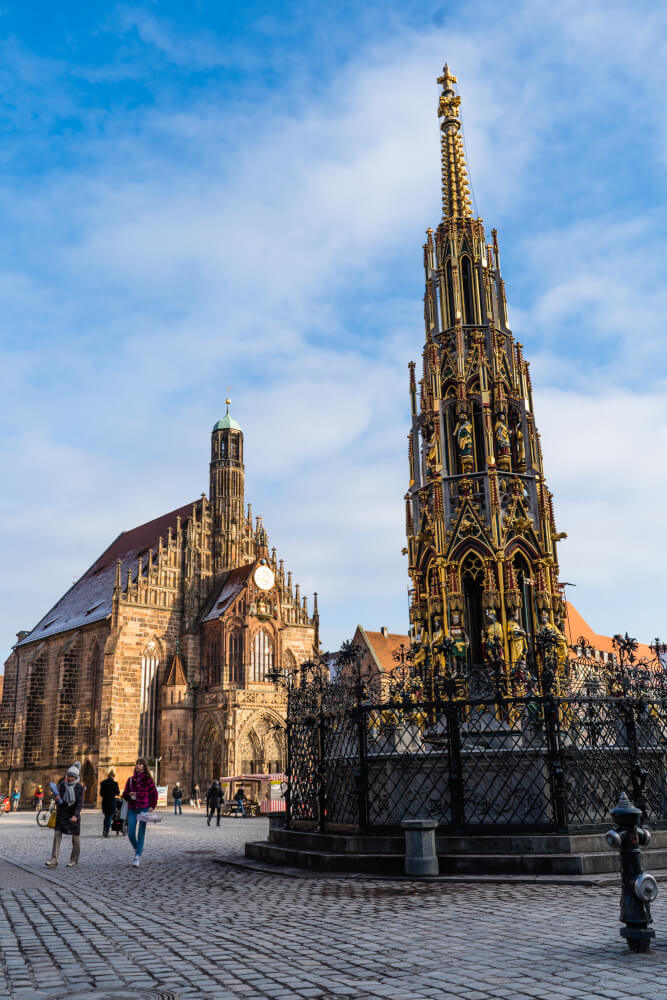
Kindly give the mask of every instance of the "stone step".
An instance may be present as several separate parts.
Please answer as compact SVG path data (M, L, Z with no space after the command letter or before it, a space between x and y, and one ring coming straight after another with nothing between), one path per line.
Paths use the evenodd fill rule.
M591 875L618 872L620 859L615 851L599 851L578 854L574 853L482 854L438 854L441 875ZM266 863L323 872L355 872L401 874L404 870L404 853L365 853L335 852L293 847L266 841L246 844L245 853L248 858ZM649 871L667 870L667 849L649 849L644 859L645 868Z
M332 853L320 851L304 850L278 845L265 841L245 844L245 856L251 859L274 865L299 868L321 872L347 872L381 874L404 874L404 854L366 854Z
M436 837L436 850L439 855L466 855L581 854L598 853L606 850L603 832L588 834L563 834L441 835ZM269 830L269 842L296 849L351 854L404 854L404 836L396 834L324 834L312 831L287 830L278 828ZM667 849L667 830L652 831L651 851L662 848Z
M403 834L391 835L378 835L352 834L348 835L320 833L308 831L284 830L271 829L269 833L269 842L296 849L323 851L330 853L347 853L380 854L404 853L405 841Z

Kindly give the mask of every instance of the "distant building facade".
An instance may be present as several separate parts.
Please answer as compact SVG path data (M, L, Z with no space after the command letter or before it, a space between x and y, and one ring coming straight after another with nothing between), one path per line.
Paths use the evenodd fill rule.
M128 775L138 754L157 764L160 784L207 782L215 777L252 772L280 771L285 767L284 722L286 699L283 689L269 679L273 668L292 670L319 649L317 594L312 612L269 543L261 518L254 520L244 498L243 430L228 412L211 432L210 495L120 535L30 632L21 632L6 665L0 713L0 791L16 783L27 794L75 760L81 761L88 802L95 802L100 779L113 764L121 781Z

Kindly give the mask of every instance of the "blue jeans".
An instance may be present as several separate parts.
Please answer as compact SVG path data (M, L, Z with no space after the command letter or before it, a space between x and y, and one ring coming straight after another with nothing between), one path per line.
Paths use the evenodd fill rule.
M103 828L103 832L108 834L111 828L112 823L113 819L113 812L105 812L104 815Z
M182 815L182 805L180 799L174 799L174 815Z
M131 844L135 851L137 857L141 857L143 849L147 824L143 822L138 823L138 811L130 808L128 811L128 837ZM139 828L137 836L137 827Z
M240 808L241 815L245 817L245 811L244 804L243 800L236 800L236 807L235 816L239 816L239 810Z

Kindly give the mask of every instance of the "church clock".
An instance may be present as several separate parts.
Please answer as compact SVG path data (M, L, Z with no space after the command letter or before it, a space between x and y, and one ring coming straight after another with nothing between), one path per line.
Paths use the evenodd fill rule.
M268 591L273 587L275 580L274 574L268 565L259 565L254 574L254 582L258 588L264 591Z

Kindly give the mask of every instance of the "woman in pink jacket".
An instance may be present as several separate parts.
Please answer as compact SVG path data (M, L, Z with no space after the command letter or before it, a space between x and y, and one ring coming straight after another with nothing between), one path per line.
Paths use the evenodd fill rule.
M123 793L123 798L128 802L128 835L131 845L135 849L134 866L139 866L144 844L146 829L146 823L137 821L140 813L153 810L157 804L158 795L156 787L148 771L145 758L137 758L134 773L128 780Z

